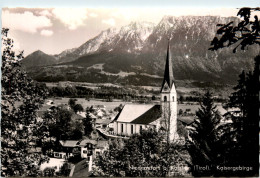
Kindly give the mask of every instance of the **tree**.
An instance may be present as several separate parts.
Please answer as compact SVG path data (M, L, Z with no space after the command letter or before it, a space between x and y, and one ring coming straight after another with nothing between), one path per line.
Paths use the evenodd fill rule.
M14 41L8 37L8 29L2 28L2 43L3 47L2 58L2 65L1 94L2 98L1 105L1 161L2 167L1 172L1 176L36 176L39 172L39 165L47 159L38 153L31 152L32 146L28 143L36 142L35 133L37 129L36 124L37 123L36 116L36 112L43 103L46 97L47 91L43 86L37 83L27 76L26 72L21 68L20 63L23 58L23 52L20 52L18 55L14 52L13 47Z
M69 106L73 109L73 108L76 104L76 101L78 100L70 98L68 102Z
M69 139L76 140L78 140L82 139L83 135L83 126L81 122L77 121L73 121L71 124L71 130L69 134Z
M70 171L71 171L70 166L71 165L67 162L65 162L61 167L59 173L60 176L69 177Z
M233 166L244 165L249 167L253 167L253 170L241 172L239 175L244 176L256 176L258 173L258 159L256 159L258 154L258 141L259 137L258 135L259 129L258 125L259 119L259 68L260 56L255 57L255 68L253 72L246 73L243 71L239 76L238 84L234 87L234 91L235 90L229 98L227 105L230 110L225 114L226 119L230 119L232 123L221 126L224 133L222 139L224 142L223 149L226 150L225 156L226 160L226 164L233 165ZM230 140L229 142L225 142L225 140Z
M184 173L178 170L178 171L172 173L170 170L171 167L176 166L176 167L183 162L180 155L176 152L183 152L182 147L175 144L170 144L170 146L166 147L165 139L165 135L158 132L153 129L148 129L150 130L145 130L139 135L136 134L131 136L128 140L125 140L124 146L120 146L123 144L113 144L110 148L105 154L101 155L97 158L96 165L94 173L98 176L127 176L132 177L157 176L159 177L171 175L172 176L180 176L184 174Z
M73 109L75 113L79 112L83 112L83 110L84 110L82 105L81 104L78 104L74 105Z
M76 88L71 86L67 86L64 90L66 96L72 96L73 97L77 96L77 89Z
M243 20L237 24L239 25L233 26L234 25L233 21L232 21L227 24L220 24L216 25L221 27L217 30L217 35L221 36L218 38L217 36L212 40L211 45L212 47L209 48L209 50L217 50L221 48L228 47L230 46L238 43L238 44L233 50L234 54L239 46L243 50L244 50L249 46L255 44L260 46L260 29L259 20L257 15L254 16L254 21L250 21L251 13L252 12L260 11L259 7L255 8L241 8L237 14L238 17L239 15L242 19Z
M123 105L121 103L118 107L114 108L115 113L116 112L120 112L123 108Z
M220 122L220 115L214 104L212 97L212 94L208 91L203 97L199 109L196 113L197 118L195 119L194 126L194 131L190 133L190 139L188 147L188 150L191 157L192 163L192 172L193 176L210 176L214 175L213 169L209 170L200 170L193 166L197 165L203 167L210 165L214 168L214 165L217 165L218 155L218 132L217 127Z
M244 71L239 77L238 85L234 88L235 92L231 95L228 103L228 107L237 110L226 113L226 117L231 119L232 123L223 125L222 129L224 133L222 136L223 143L225 143L225 149L226 151L225 156L227 164L236 166L241 164L254 168L250 171L239 172L238 176L256 176L259 174L258 169L259 164L258 161L258 149L259 130L258 126L259 118L259 64L260 56L258 55L255 59L255 66L253 74L250 72L245 75ZM237 15L243 18L238 24L237 26L233 26L233 22L226 24L219 24L220 27L216 33L221 37L215 37L212 41L210 50L216 50L237 44L233 50L234 54L239 46L243 51L252 45L260 45L260 23L257 15L254 16L254 21L251 21L250 17L252 12L260 11L259 7L256 8L241 8ZM232 176L236 176L233 173Z
M182 104L184 100L184 97L181 95L179 99L180 103Z
M183 110L181 109L179 109L179 113L177 114L182 115L183 114Z
M90 136L91 134L95 129L94 125L95 123L95 119L91 117L91 115L90 114L94 112L92 105L89 109L89 107L86 108L86 117L83 121L84 129L84 133L86 136Z
M52 136L56 138L56 143L58 143L60 139L61 140L65 140L69 138L69 135L71 131L71 120L72 112L69 111L61 107L58 107L50 111L47 112L49 112L49 116L52 118L53 122L49 123L49 130L51 138Z

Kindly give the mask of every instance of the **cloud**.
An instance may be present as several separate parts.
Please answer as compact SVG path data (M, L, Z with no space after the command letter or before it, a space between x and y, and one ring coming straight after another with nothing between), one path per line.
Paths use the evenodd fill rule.
M52 15L48 10L44 10L38 13L41 14L39 15L50 17L48 16L52 16Z
M44 29L43 31L42 29L40 34L44 36L49 36L53 35L53 31Z
M89 16L92 17L96 17L99 16L95 13L90 13Z
M115 9L113 13L112 12L111 16L117 18L122 18L122 17L127 20L128 20L132 19L137 18L139 17L139 13L143 11L139 9L131 9L125 8L123 9Z
M78 28L79 26L83 26L84 24L84 20L88 19L87 18L87 10L85 9L73 8L75 9L55 8L57 9L53 9L52 12L56 18L60 20L66 26L71 30L74 30Z
M115 26L115 20L113 18L109 18L111 19L102 20L102 23L107 24L113 26Z
M36 16L31 12L26 11L22 13L10 13L9 11L5 10L2 14L2 26L6 28L9 28L13 30L18 30L31 33L36 33L38 29L46 27L51 27L52 25L50 19L44 16Z

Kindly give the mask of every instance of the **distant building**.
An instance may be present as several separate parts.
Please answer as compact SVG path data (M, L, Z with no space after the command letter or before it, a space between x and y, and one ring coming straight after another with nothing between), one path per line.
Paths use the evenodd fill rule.
M79 147L80 141L76 140L61 140L60 143L60 148L56 148L56 150L54 150L54 157L59 158L64 158L64 159L74 156L73 152L75 152L75 150L79 151L80 149Z
M95 105L94 104L93 109L97 110L98 109L105 109L107 107L104 105Z
M107 119L96 119L95 124L96 122L96 126L94 127L99 128L105 129L108 128L109 124L110 124L111 120Z
M85 139L83 140L82 140L79 146L81 147L81 158L87 158L89 161L92 160L92 156L94 155L95 151L95 146L97 145L97 141L89 139Z

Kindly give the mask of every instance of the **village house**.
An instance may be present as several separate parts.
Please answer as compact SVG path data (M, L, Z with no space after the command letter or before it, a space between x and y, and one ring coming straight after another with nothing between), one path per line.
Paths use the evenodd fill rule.
M104 151L108 149L108 141L104 140L98 140L98 141L86 138L87 139L79 140L66 140L60 141L60 148L57 148L54 152L54 157L56 158L60 158L67 159L76 155L79 154L81 158L85 159L86 157L87 161L92 161L95 156L101 154L103 154Z
M80 141L74 140L68 140L62 141L62 140L59 142L61 147L54 151L54 157L57 158L62 158L66 159L71 157L74 156L73 152L74 152L80 149L79 148Z
M96 128L101 128L105 130L107 129L111 121L112 120L106 119L96 119L95 125L96 123Z

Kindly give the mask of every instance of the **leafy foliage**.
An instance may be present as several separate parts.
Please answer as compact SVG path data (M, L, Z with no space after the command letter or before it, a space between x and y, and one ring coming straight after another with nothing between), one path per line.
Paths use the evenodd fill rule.
M84 133L86 136L90 136L93 131L95 130L95 125L94 127L95 121L95 119L91 117L93 116L89 115L94 112L93 107L87 107L86 110L86 117L83 121L84 129Z
M44 117L45 122L40 126L47 128L48 136L51 137L55 137L56 142L57 144L59 140L76 139L74 140L81 139L83 135L82 130L83 132L83 129L82 125L79 121L75 120L72 120L73 112L72 112L65 108L61 106L57 107L56 107L49 111L45 112Z
M183 148L181 146L174 144L165 144L165 135L158 132L152 129L148 130L144 130L140 135L135 134L123 143L119 143L113 144L107 152L97 158L95 171L94 171L97 176L129 176L133 177L156 176L160 177L163 176L180 176L184 174L182 171L185 169L172 172L171 168L180 164L184 162L181 157L177 152L183 152Z
M260 56L258 55L255 59L255 65L254 72L248 72L247 75L244 71L240 74L238 83L229 99L227 107L231 110L225 114L226 119L232 120L232 123L223 125L218 129L222 130L221 140L223 144L219 150L223 150L220 153L224 159L222 164L236 166L242 165L252 167L253 171L246 171L237 173L229 172L224 172L225 176L229 175L236 176L255 176L259 175L258 151L259 127L258 128L259 116L259 64ZM234 48L233 53L240 45L242 50L246 49L251 45L260 45L259 30L260 32L260 22L257 15L254 16L254 21L251 21L250 17L252 12L260 11L259 7L255 8L241 8L237 15L241 16L243 19L237 26L233 26L233 22L223 25L220 24L221 28L216 33L221 36L219 40L216 36L211 43L212 47L208 49L215 50L233 45L237 43L239 44Z
M241 22L238 23L238 25L234 25L232 21L226 24L220 24L216 25L221 27L217 30L217 35L220 35L220 38L216 37L212 40L210 50L216 50L221 48L228 47L234 44L238 43L238 44L233 50L234 54L240 45L241 49L241 50L245 50L248 46L255 44L260 46L260 22L257 15L254 16L254 21L250 21L251 13L253 11L260 11L259 7L256 8L241 8L237 14L238 17L239 15L242 19L243 18Z
M66 139L69 137L69 133L71 129L71 123L70 125L72 113L66 109L60 108L59 107L51 111L54 121L53 123L49 125L50 131L50 136L52 136L56 138L56 142L57 141L61 140Z
M33 145L36 141L36 136L37 125L36 112L43 103L47 92L46 88L30 79L20 66L20 62L23 57L23 51L17 55L14 51L13 48L14 41L8 37L8 29L2 28L2 35L3 50L2 55L2 73L1 86L2 84L1 93L2 98L1 107L1 162L2 166L1 173L2 176L36 176L39 172L39 165L47 159L40 154L32 151Z
M76 105L76 101L78 100L70 98L68 102L69 106L72 108Z
M84 110L82 105L80 104L76 104L73 108L73 109L75 113L79 112L83 112L83 110Z
M70 173L70 164L67 162L65 162L61 167L59 172L60 176L68 177Z

